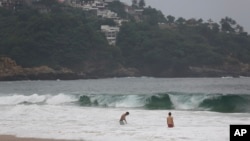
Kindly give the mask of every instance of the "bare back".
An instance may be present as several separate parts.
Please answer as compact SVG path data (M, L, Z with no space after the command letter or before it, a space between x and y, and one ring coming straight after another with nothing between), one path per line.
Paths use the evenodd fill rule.
M174 125L173 118L172 116L168 116L167 119L167 124L170 125Z
M125 120L126 122L126 114L123 114L120 119L120 121L121 121Z

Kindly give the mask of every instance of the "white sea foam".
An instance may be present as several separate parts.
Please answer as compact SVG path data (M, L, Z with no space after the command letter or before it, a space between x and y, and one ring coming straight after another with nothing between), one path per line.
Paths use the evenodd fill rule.
M8 105L19 104L23 102L35 103L42 102L47 98L43 95L41 96L37 94L35 94L28 96L24 95L20 95L14 94L16 95L8 96L4 96L0 97L0 105Z
M210 93L229 94L250 94L249 85L250 87L250 78L244 78L223 79L219 78L178 78L174 79L162 78L119 78L115 79L88 80L68 81L34 81L0 82L0 114L0 134L9 134L16 135L20 137L33 137L63 139L78 139L86 141L178 141L229 141L229 124L250 124L250 114L247 110L245 113L223 113L204 111L198 111L192 110L207 94L210 99ZM175 127L171 129L166 127L166 117L169 110L146 110L140 107L146 100L136 94L152 95L169 92L178 92L187 94L194 93L203 93L203 96L195 96L189 95L188 98L170 94L170 99L176 108L176 110L171 110L174 118ZM91 94L96 96L89 97L91 101L97 99L100 104L109 104L112 106L104 107L84 107L77 103L79 96ZM131 113L127 118L128 124L123 126L119 125L118 121L122 113L128 111ZM120 95L117 97L112 97L115 95ZM107 96L102 95L107 94Z
M54 96L48 96L47 100L46 101L47 104L53 104L51 105L55 104L54 105L66 103L73 102L78 100L76 97L68 95L66 95L62 93L59 94Z
M197 109L199 108L199 104L205 99L207 99L207 95L196 95L198 94L190 95L179 95L169 94L170 99L173 104L174 108L177 109L183 109L188 110Z
M22 95L18 94L3 96L0 97L0 105L12 105L29 103L34 104L45 103L51 105L55 105L72 102L76 101L79 99L76 97L72 96L61 93L60 94L54 95L46 94L48 95L40 95L36 94L28 95Z
M116 107L120 108L125 107L127 108L140 107L144 106L145 102L141 100L141 99L140 95L121 95L117 96L111 95L93 95L89 97L91 98L90 99L93 104L96 100L97 101L99 105L105 105L109 107Z
M225 114L213 112L203 112L181 111L170 111L173 113L175 124L175 128L170 129L166 127L166 118L168 111L162 110L150 110L130 109L97 108L87 108L72 106L46 105L16 105L18 106L13 106L6 109L0 108L1 115L0 120L0 134L11 134L23 137L37 137L44 138L67 139L82 139L88 141L98 141L102 140L107 141L117 141L118 139L122 141L152 141L173 140L180 141L184 140L189 141L229 141L229 124L245 124L250 122L250 115L246 113L244 114ZM123 126L119 125L118 121L121 114L128 110L129 110L130 114L127 118L128 124Z

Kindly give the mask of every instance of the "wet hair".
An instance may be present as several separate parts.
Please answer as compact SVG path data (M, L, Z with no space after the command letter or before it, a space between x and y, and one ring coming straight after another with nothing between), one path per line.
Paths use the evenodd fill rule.
M169 112L168 115L171 116L171 112Z
M129 112L126 112L126 115L129 115Z

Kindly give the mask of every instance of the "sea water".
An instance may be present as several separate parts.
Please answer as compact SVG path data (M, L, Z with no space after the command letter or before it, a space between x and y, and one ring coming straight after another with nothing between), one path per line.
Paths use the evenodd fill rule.
M250 78L245 77L237 78L153 78L143 77L141 78L121 78L99 79L64 81L10 81L0 82L0 134L4 134L15 135L19 137L35 137L39 138L72 139L90 141L174 141L229 141L229 124L250 124ZM174 118L175 128L168 128L166 124L166 119L168 112L172 112ZM126 111L131 112L127 119L128 124L122 126L119 123L119 117Z

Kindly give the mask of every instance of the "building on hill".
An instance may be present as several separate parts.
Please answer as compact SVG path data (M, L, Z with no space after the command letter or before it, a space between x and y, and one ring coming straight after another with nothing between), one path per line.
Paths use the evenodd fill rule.
M116 24L116 25L120 27L120 25L121 27L123 23L129 22L129 20L118 18L116 19L114 19L114 21Z
M94 8L101 9L105 9L106 5L107 4L102 1L94 1L92 4L93 9Z
M104 18L111 19L118 19L117 13L111 11L107 9L103 9L103 10L98 9L97 14L97 16Z
M105 34L106 38L107 39L109 44L111 45L115 45L116 43L116 41L117 35L120 30L120 29L119 27L115 27L107 25L102 25L101 27L101 31Z

